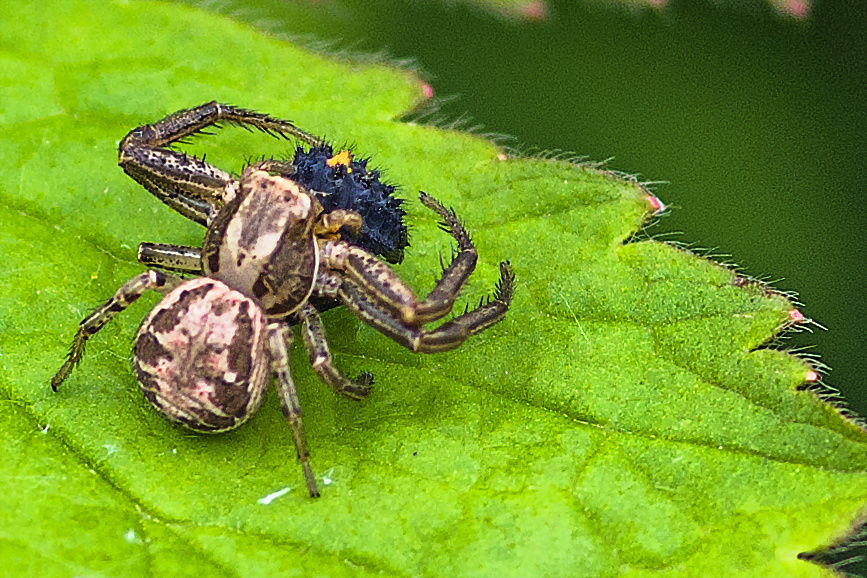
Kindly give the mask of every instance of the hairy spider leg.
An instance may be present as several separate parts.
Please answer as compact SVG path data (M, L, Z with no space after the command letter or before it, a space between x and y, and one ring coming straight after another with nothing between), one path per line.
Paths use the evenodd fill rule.
M435 199L421 191L419 200L443 219L440 228L451 235L458 243L458 252L452 259L449 265L445 267L442 275L428 295L416 308L414 317L410 320L403 318L408 322L413 321L419 324L423 324L443 317L451 312L456 298L468 279L475 269L478 257L476 249L468 233L452 209L448 209Z
M118 163L125 172L166 205L187 218L204 226L208 224L225 199L234 197L239 187L237 180L228 173L192 155L167 149L155 148L132 137L134 131L121 142Z
M317 311L312 305L306 304L299 313L302 321L301 331L312 368L321 381L327 385L335 392L355 400L361 400L369 394L373 379L372 373L363 372L355 381L349 378L335 367L324 327Z
M186 217L203 225L207 224L220 204L229 200L237 193L238 183L231 175L194 156L166 148L172 144L224 122L235 124L245 128L253 127L275 137L294 138L314 146L323 144L322 140L298 128L290 122L244 109L211 101L197 107L178 111L155 123L140 126L129 132L119 145L118 163L125 172L163 202Z
M370 253L360 248L338 241L325 244L323 251L323 261L330 269L344 272L353 285L371 301L391 310L406 325L419 326L444 317L452 310L456 298L475 268L478 256L469 235L452 210L447 209L432 197L422 193L420 197L423 204L438 214L444 221L440 228L452 235L458 243L458 250L449 265L443 269L443 274L424 300L420 302L414 291L385 263Z
M298 461L302 468L303 474L308 491L311 497L319 497L320 495L309 459L309 454L296 386L291 374L290 363L290 353L294 340L293 334L286 324L279 322L273 322L268 325L269 345L272 370L276 377L284 415L289 425Z
M201 259L201 249L197 247L170 244L152 243L140 243L138 251L138 261L148 266L183 273L203 275Z
M216 209L213 200L209 202L198 198L199 194L193 194L180 184L181 178L170 180L165 175L157 174L141 166L125 165L121 164L125 172L166 205L186 218L206 227L215 214ZM188 158L177 159L163 158L156 163L161 167L180 165L184 166L195 173L194 162ZM213 196L219 194L220 187L226 187L231 178L228 174L224 174L224 179L215 184L212 183L213 190L208 189L207 196ZM213 167L208 166L208 170L219 171ZM179 155L172 151L167 151L172 155Z
M70 351L64 363L52 378L50 383L53 390L57 391L58 386L66 380L75 366L80 362L84 354L85 346L88 339L99 331L113 318L132 304L147 291L152 290L165 294L183 283L183 279L170 274L154 270L149 270L130 279L119 288L114 296L81 321L74 337Z
M502 320L507 312L513 295L514 283L514 275L508 262L500 262L500 278L493 298L431 330L403 321L400 314L400 310L381 307L364 288L345 281L340 286L338 293L342 303L362 321L386 336L414 352L425 353L434 353L452 350L458 347L469 337L480 332Z
M201 132L210 127L219 127L220 123L231 123L248 129L252 127L275 137L294 138L312 146L320 146L324 144L323 140L297 127L289 121L277 118L264 114L214 101L211 101L193 108L180 110L155 123L142 126L132 130L125 140L138 137L138 142L145 145L163 147Z

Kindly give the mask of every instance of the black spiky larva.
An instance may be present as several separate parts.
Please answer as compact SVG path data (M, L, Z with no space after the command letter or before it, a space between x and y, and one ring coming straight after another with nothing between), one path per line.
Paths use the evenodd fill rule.
M390 263L401 263L408 243L407 228L403 221L406 214L402 207L403 200L394 196L395 187L382 181L378 170L368 169L369 159L354 159L351 152L347 150L340 151L335 155L331 146L324 145L308 148L298 147L291 163L291 170L284 174L313 191L326 212L330 212L339 209L351 210L361 214L363 225L358 235L345 238L349 243L362 247L370 252L381 256Z

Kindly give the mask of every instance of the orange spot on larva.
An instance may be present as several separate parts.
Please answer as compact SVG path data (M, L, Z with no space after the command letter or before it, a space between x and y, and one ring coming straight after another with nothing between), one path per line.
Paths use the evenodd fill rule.
M326 163L329 166L333 167L339 165L348 166L351 160L350 152L347 150L343 150L338 153L327 160Z

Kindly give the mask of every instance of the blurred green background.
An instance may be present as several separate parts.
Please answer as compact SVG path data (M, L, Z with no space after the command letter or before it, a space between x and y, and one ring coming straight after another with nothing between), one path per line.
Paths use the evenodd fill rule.
M524 150L567 150L595 161L610 159L607 167L636 174L644 181L663 181L652 189L673 210L647 230L650 235L683 244L738 266L742 273L770 281L776 289L796 292L804 314L823 326L785 339L783 347L804 348L831 368L823 380L840 391L853 411L867 416L867 361L864 356L867 270L865 194L867 184L867 11L861 3L816 3L806 18L785 17L756 1L675 1L660 9L628 9L598 1L549 2L544 18L506 19L464 2L324 0L234 0L198 3L284 36L330 41L329 51L383 52L395 59L412 59L443 102L437 115L448 121L465 118L485 132L513 135L510 144ZM291 117L290 109L270 112Z

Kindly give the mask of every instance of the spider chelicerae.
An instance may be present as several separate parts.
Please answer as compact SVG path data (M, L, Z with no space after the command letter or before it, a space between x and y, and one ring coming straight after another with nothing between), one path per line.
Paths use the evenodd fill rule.
M321 140L278 118L212 102L133 129L119 144L119 166L172 209L208 227L201 247L142 243L138 260L154 267L128 280L113 297L80 322L67 359L50 381L55 391L82 359L86 341L149 289L165 296L148 315L135 335L133 365L144 396L168 418L199 432L219 432L238 427L259 409L272 374L275 378L309 495L320 496L309 457L296 388L288 362L294 339L291 325L298 324L314 373L335 392L358 401L369 394L374 377L365 371L352 380L335 367L319 311L341 303L363 322L414 352L431 353L456 349L469 337L503 320L512 298L514 277L508 262L500 262L500 278L493 298L429 330L423 326L446 317L476 265L477 251L456 214L423 192L419 200L442 219L441 227L457 241L457 251L430 293L421 300L378 255L392 263L401 261L408 240L399 201L390 195L395 189L381 182L378 174L346 151L335 153ZM299 148L293 161L263 160L246 167L238 178L191 155L171 149L171 145L219 123L233 123L301 141L311 148ZM188 281L175 273L198 275Z

